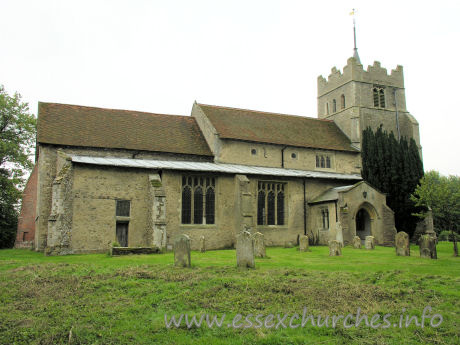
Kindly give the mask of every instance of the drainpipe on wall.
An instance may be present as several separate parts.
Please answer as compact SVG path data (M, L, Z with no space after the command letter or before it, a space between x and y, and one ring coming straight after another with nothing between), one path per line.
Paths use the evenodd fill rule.
M304 223L304 235L307 235L306 217L306 182L304 178L303 183L303 207L304 215L303 219Z
M287 147L288 146L284 146L281 150L281 167L284 168L284 151Z
M395 102L396 116L396 124L398 135L398 142L400 141L401 137L399 122L399 114L398 110L397 95L397 89L395 88L393 89Z
M338 212L337 203L337 199L335 202L335 210L336 218L336 222L338 222Z

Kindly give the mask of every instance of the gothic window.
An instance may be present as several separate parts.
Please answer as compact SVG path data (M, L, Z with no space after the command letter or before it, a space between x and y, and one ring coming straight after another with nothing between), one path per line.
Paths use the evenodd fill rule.
M345 96L343 93L341 96L341 109L344 109L346 105L345 100Z
M332 111L334 114L337 110L337 106L336 101L337 100L333 99L333 107Z
M386 108L384 107L386 106L385 99L385 95L384 88L382 87L374 87L373 90L373 95L374 107Z
M215 224L215 178L206 176L182 176L182 224Z
M116 200L116 216L123 217L129 217L130 215L130 201L128 200Z
M329 115L329 103L326 103L326 115Z
M285 184L272 182L259 182L258 185L257 210L257 225L285 225Z
M329 170L332 166L331 160L330 156L326 155L317 154L316 157L316 168L329 168Z
M323 208L325 209L321 209L321 211L322 225L323 229L329 229L329 212L327 208Z

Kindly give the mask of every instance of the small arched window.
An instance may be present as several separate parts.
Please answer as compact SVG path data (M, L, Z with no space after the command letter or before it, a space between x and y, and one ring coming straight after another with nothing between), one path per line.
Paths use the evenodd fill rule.
M321 168L324 168L325 166L325 161L324 156L321 156Z
M326 115L329 115L329 103L326 103Z
M333 99L333 107L332 111L334 114L337 110L337 106L336 101L337 100Z
M344 109L346 105L345 100L345 96L343 93L341 96L341 109Z

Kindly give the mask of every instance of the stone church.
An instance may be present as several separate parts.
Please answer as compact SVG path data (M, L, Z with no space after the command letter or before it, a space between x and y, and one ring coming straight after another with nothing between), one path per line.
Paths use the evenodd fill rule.
M314 244L326 244L341 229L345 244L350 243L355 235L364 239L366 235L373 235L379 245L393 245L396 231L393 212L386 204L386 196L361 179L361 132L369 126L375 129L381 125L389 132L415 139L420 148L418 123L406 108L403 69L400 65L389 73L376 62L365 70L358 56L349 59L342 72L334 67L327 79L320 76L318 80L318 118L313 118L194 103L189 117L51 103L39 103L36 157L36 165L24 193L24 200L19 222L16 247L30 246L50 254L105 252L116 242L123 246L138 247L155 246L170 249L176 235L185 234L190 236L193 249L198 249L200 237L204 235L208 249L231 248L234 244L237 233L244 229L264 233L266 245L277 246L290 242L296 243L299 235L307 234Z

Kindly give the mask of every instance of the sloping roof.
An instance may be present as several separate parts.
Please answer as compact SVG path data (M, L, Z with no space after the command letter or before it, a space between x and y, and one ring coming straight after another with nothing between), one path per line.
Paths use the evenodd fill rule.
M327 120L310 118L302 116L288 115L224 107L201 104L198 104L202 110L209 119L221 138L226 139L232 139L300 147L314 148L345 151L357 152L356 148L352 147L351 142L333 121Z
M37 137L38 143L103 148L111 148L139 150L213 156L194 118L187 116L164 115L133 111L110 109L53 103L43 103L39 102Z
M76 163L109 166L138 168L151 169L177 170L184 171L209 172L221 173L238 174L277 176L307 178L317 178L347 180L362 180L361 176L354 174L346 174L316 171L308 171L291 169L264 167L217 163L177 161L154 160L134 159L130 159L103 157L83 156L73 155L71 158L72 162Z
M310 202L308 203L312 204L330 201L338 200L339 194L340 193L348 192L349 191L361 185L361 184L365 184L376 191L377 192L385 195L385 193L381 192L381 191L374 187L366 181L362 180L354 184L355 185L342 186L329 189L324 192L319 196Z
M329 189L324 192L319 196L310 202L309 203L311 204L324 202L329 201L333 201L338 200L338 195L340 192L344 192L348 191L354 187L356 185L347 185L349 186L344 186L332 188Z

